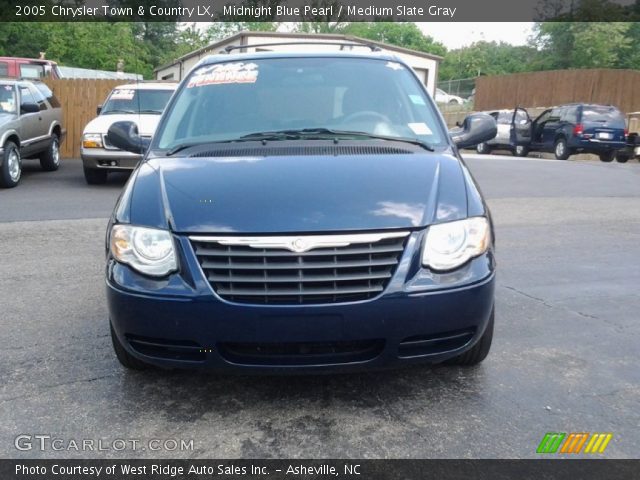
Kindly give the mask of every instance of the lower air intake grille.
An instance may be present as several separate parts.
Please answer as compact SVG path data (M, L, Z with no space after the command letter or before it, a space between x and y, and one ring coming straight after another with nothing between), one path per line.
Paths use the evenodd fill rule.
M255 304L308 304L331 303L369 299L382 293L395 271L403 251L408 232L373 234L284 237L217 237L191 237L196 255L205 275L217 294L230 301Z

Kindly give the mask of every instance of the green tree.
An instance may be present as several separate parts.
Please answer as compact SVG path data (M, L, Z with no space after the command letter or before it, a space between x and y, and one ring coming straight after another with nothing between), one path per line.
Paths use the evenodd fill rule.
M633 41L630 33L640 33L635 27L631 30L632 23L626 22L543 22L535 25L532 43L539 51L538 59L533 65L534 69L600 68L618 68L622 66L629 66L627 57Z
M470 78L482 75L492 75L507 74L528 71L533 60L537 57L538 53L535 48L527 46L516 46L502 42L494 42L480 41L459 49L449 51L445 56L439 70L439 80Z

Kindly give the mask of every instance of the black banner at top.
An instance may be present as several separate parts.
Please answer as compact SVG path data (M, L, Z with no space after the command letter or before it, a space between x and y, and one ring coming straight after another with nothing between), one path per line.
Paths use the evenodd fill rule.
M373 21L451 22L577 21L635 21L640 19L640 1L616 0L398 0L147 0L1 0L0 21L172 21L195 22L230 21L279 22L348 22Z
M293 479L320 480L340 479L347 480L558 480L562 479L591 480L637 480L640 467L640 460L405 460L228 460L160 460L0 460L0 479L5 480L172 480L289 480Z

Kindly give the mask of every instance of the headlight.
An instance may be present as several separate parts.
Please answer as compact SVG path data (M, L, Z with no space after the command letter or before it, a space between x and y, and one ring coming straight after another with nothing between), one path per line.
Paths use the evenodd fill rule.
M102 138L101 134L84 134L83 137L82 144L83 148L103 148Z
M484 217L472 217L463 220L433 225L429 227L424 245L422 260L423 265L437 271L451 270L460 266L470 259L486 252L491 242L491 234L488 220Z
M140 272L152 276L164 276L177 269L176 257L171 235L169 231L128 225L114 225L111 231L110 242L110 252L116 260L130 266Z

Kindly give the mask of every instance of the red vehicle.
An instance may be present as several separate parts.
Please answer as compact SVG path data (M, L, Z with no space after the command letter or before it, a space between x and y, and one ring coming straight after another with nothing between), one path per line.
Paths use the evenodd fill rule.
M46 78L53 78L55 79L62 78L56 62L43 59L36 59L12 57L0 57L0 77L37 79Z

